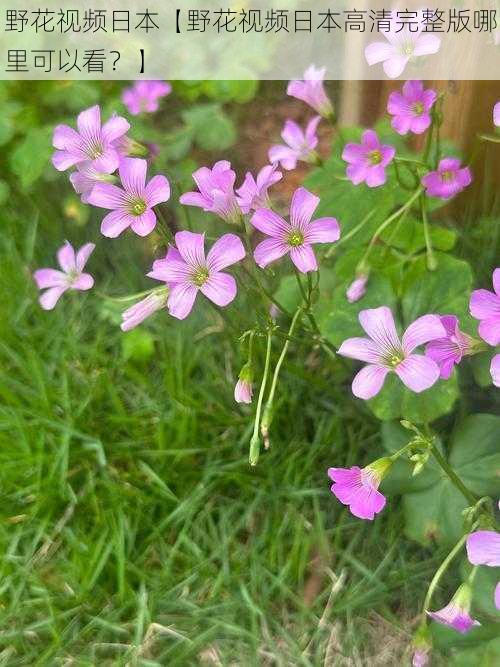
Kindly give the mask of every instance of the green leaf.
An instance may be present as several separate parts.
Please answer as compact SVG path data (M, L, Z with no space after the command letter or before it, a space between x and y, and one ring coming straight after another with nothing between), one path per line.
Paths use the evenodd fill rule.
M36 181L43 173L45 169L50 169L50 157L52 152L51 139L53 127L45 127L43 128L34 128L29 130L24 140L15 148L10 157L10 163L13 173L19 178L21 186L26 189Z
M126 333L122 338L122 355L124 359L136 362L147 362L154 354L154 338L149 332L142 329L136 329Z
M500 452L498 446L498 435L500 431L500 417L488 414L476 414L466 418L453 434L449 463L466 486L479 496L497 494L500 475ZM406 530L409 537L425 545L429 544L434 540L451 545L458 540L463 533L461 512L469 505L461 493L453 485L442 471L436 483L422 491L405 494L403 501Z
M454 654L449 663L450 667L497 667L500 663L500 637L487 642L482 642L477 645L462 650Z
M223 150L228 148L234 144L237 135L235 127L232 121L224 112L218 104L206 104L196 106L188 110L183 112L182 117L188 127L192 133L195 141L200 148L207 150Z
M382 233L381 238L384 242L409 254L414 254L424 249L426 246L423 224L414 218L406 217L399 226L397 222ZM432 246L435 250L448 251L452 249L456 242L457 235L455 231L438 225L432 225L429 229Z

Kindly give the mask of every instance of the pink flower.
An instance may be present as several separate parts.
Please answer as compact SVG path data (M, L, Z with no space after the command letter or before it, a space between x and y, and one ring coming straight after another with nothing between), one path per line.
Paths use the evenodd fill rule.
M249 360L242 368L239 374L239 377L234 390L234 397L236 402L239 403L249 404L252 402L253 390L252 382L253 380L253 375L251 363Z
M500 567L500 533L490 530L479 530L469 534L466 543L467 554L469 562L474 565L484 565L492 567Z
M145 236L153 230L156 224L156 216L153 210L154 206L169 199L170 195L170 187L166 176L156 175L146 185L147 161L143 159L133 158L123 158L120 164L119 171L120 178L123 188L107 183L97 183L88 197L88 202L93 205L113 211L106 215L101 224L101 233L105 236L116 239L126 228L131 227L134 232L140 236Z
M318 144L318 138L316 132L322 116L315 116L309 121L304 132L297 123L291 120L287 120L281 133L281 136L286 145L275 145L271 147L268 153L269 161L273 163L279 162L284 170L294 170L298 161L313 162L317 159L315 149Z
M114 176L98 171L92 166L92 162L87 161L77 165L77 170L70 174L69 179L76 193L81 195L81 199L82 203L89 203L89 197L95 185L100 182L112 182L116 180Z
M356 466L349 469L343 468L328 468L328 475L334 483L331 487L331 491L341 503L348 505L352 515L362 519L373 520L376 514L382 510L386 503L386 497L378 491L379 484L391 464L390 458L383 458L362 469Z
M490 372L494 386L499 387L500 389L500 354L496 354L492 359L490 367Z
M443 379L449 379L452 373L455 364L459 365L463 356L471 353L472 349L473 339L466 334L460 331L458 318L452 315L440 316L441 322L446 332L446 337L433 340L427 344L425 352L427 356L435 361L438 365L440 369L440 377Z
M57 258L62 271L46 268L40 269L34 272L33 276L38 288L42 289L49 288L40 296L39 303L44 310L52 310L63 293L70 289L86 291L92 288L95 282L91 275L82 271L95 247L94 243L86 243L76 254L71 244L67 241L58 251Z
M369 187L376 187L382 185L386 182L386 176L385 169L388 164L392 162L396 152L394 146L381 144L375 131L371 130L367 130L363 133L361 144L347 143L344 148L342 155L342 159L349 163L346 172L347 176L355 186L365 181Z
M282 173L277 170L277 164L267 165L261 169L255 180L251 173L247 171L243 184L236 191L238 204L241 210L244 214L248 214L252 210L256 210L260 208L270 208L270 203L267 190L273 185L282 179Z
M413 352L417 347L433 339L442 338L447 334L438 315L424 315L413 322L404 333L401 342L398 336L391 310L386 305L378 308L363 310L359 313L359 322L370 338L351 338L344 341L338 351L340 355L369 363L357 373L352 384L353 395L366 400L372 398L380 391L389 372L395 372L401 380L410 390L419 393L429 388L438 380L440 373L438 365L430 358Z
M171 93L172 87L169 83L163 81L147 80L140 80L134 82L130 88L125 89L122 95L122 100L131 115L137 115L143 112L156 112L159 107L159 100Z
M365 48L365 56L369 66L382 62L385 74L390 78L397 78L402 74L407 64L415 58L436 53L440 50L441 40L437 35L429 33L421 33L425 24L421 21L418 30L412 32L407 25L401 31L394 16L390 31L384 34L386 41L379 41L368 44Z
M471 591L469 584L463 584L459 588L450 602L443 608L435 612L426 611L428 615L439 623L450 627L463 634L467 633L475 626L480 626L479 622L470 616Z
M262 268L289 253L292 261L300 272L304 273L317 270L317 263L312 244L321 243L329 243L337 241L340 236L340 229L336 219L329 217L321 218L311 221L312 216L319 203L319 198L301 186L294 192L291 203L289 223L270 209L260 209L255 212L251 220L252 225L260 231L270 237L257 245L254 252L254 258L257 264Z
M500 102L499 102L494 105L493 112L493 121L495 126L500 127Z
M333 116L333 106L325 91L323 83L325 75L326 68L317 68L312 64L304 74L304 80L294 80L289 82L287 89L287 94L304 102L314 109L317 113L326 118Z
M52 158L52 163L57 170L63 171L75 165L88 161L98 171L106 173L113 173L119 166L119 154L116 143L129 130L130 125L124 118L114 115L103 126L101 123L100 107L96 105L80 113L77 119L78 132L66 125L59 125L55 128L53 136L53 146L57 149Z
M437 93L431 89L424 90L422 81L407 81L403 86L402 92L396 91L392 92L389 96L387 109L389 114L393 116L391 123L393 129L401 135L406 135L409 131L416 134L420 134L426 131L431 123L431 116L430 111L437 98Z
M483 289L473 291L470 299L469 308L471 315L476 319L480 320L478 331L481 338L489 344L495 346L500 344L500 268L496 268L492 276L494 292Z
M130 330L136 327L140 324L147 318L166 305L168 292L168 288L160 288L150 293L147 297L132 306L122 313L122 318L121 329L125 332Z
M233 234L225 234L216 241L205 258L204 235L182 230L175 235L176 247L169 248L166 258L154 262L152 271L148 275L155 279L165 281L169 287L167 306L171 315L179 319L185 319L189 314L199 291L218 306L226 306L233 301L237 293L236 280L231 276L221 270L245 258L245 250L239 237Z
M430 653L428 649L422 649L418 648L413 652L412 659L412 667L426 667L429 663L429 653Z
M234 222L239 216L240 212L234 191L234 186L236 175L228 161L218 161L212 168L202 167L192 174L200 192L190 192L183 194L180 198L181 204L199 207L205 211L214 213L229 222Z
M359 276L351 283L346 292L346 297L349 302L352 303L359 301L363 297L366 292L366 286L368 279L368 275L363 274Z
M459 159L448 157L440 160L437 170L427 173L422 179L422 183L426 190L426 195L439 198L446 200L451 198L460 192L472 182L472 174L468 167L461 168Z

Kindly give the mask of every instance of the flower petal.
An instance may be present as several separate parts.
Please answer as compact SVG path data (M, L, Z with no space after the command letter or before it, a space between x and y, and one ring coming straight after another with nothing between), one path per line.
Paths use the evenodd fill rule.
M170 290L167 302L167 306L170 314L174 317L181 320L186 318L191 311L194 304L198 290L195 286L190 283L186 282L185 283L177 284Z
M99 207L112 210L116 210L124 208L126 204L126 195L124 189L109 183L96 183L88 197L88 202L93 205Z
M157 221L156 216L153 210L149 209L139 216L132 216L131 228L138 236L144 237L151 233L155 227Z
M53 155L51 159L53 166L59 171L64 171L73 166L88 159L83 155L83 152L80 156L79 154L67 151L61 151L57 150Z
M378 63L383 62L389 58L394 54L394 46L388 42L383 42L375 42L368 44L365 48L365 57L369 66L371 66Z
M274 145L269 149L268 154L269 161L275 163L280 163L283 169L288 170L292 170L296 167L298 159L298 151L287 146L281 145Z
M498 297L500 298L500 268L496 268L493 272L492 279L494 290Z
M170 247L165 258L157 260L153 263L152 271L147 274L151 278L169 283L183 283L187 281L191 273L190 266L184 261L176 248Z
M144 196L144 192L146 183L147 165L147 161L139 158L123 158L120 163L119 170L120 179L123 186L126 191L140 197Z
M94 278L90 274L86 273L82 273L72 282L70 287L73 289L84 291L88 290L92 288L94 284Z
M253 226L264 234L277 239L283 239L283 237L291 231L291 226L280 216L270 209L258 209L253 215L250 221Z
M77 125L79 133L86 138L92 138L99 137L101 133L101 124L100 107L96 105L81 112L77 118Z
M68 289L68 286L56 286L46 290L39 298L39 302L41 306L44 310L51 310L54 308L62 294Z
M263 241L257 245L254 251L254 257L255 261L261 268L265 268L269 264L282 257L289 252L290 246L278 239L270 238Z
M473 317L480 320L495 318L500 318L500 296L499 296L492 292L484 289L480 289L473 291L470 300L470 312Z
M61 124L54 129L53 138L53 146L58 149L64 151L80 151L82 140L79 134L72 128L67 125Z
M376 514L380 512L385 507L386 499L384 495L376 489L371 489L364 487L362 487L351 502L350 505L350 510L353 515L359 518L367 520L373 520Z
M78 251L76 255L76 268L80 273L85 266L91 254L95 248L95 243L87 243L82 246Z
M353 379L352 386L352 391L355 396L361 399L367 400L372 398L377 394L378 394L384 384L385 378L390 369L388 369L378 365L370 364L360 370Z
M175 243L182 257L186 263L192 267L197 267L205 265L204 234L200 234L187 231L182 231L175 234Z
M49 268L45 268L37 270L33 273L33 277L39 289L41 289L58 286L67 285L67 275L61 271Z
M500 316L483 320L480 323L478 329L479 334L484 341L493 346L500 345Z
M307 243L327 243L336 242L340 237L340 228L336 218L325 217L317 219L309 224L307 228L305 237Z
M470 563L474 565L486 565L492 567L500 567L500 533L490 530L478 530L469 535L466 542L467 556Z
M294 191L291 203L290 212L290 218L292 227L297 227L303 231L306 231L314 212L319 204L320 200L317 196L312 193L305 188L301 187Z
M58 251L57 256L58 262L62 270L66 273L76 270L76 261L74 249L72 245L67 241Z
M391 310L386 305L378 308L362 310L358 316L361 325L370 338L375 342L380 352L392 354L401 347Z
M490 368L490 372L494 386L499 387L500 389L500 354L496 354L493 358L491 362Z
M441 43L440 38L436 35L429 33L421 33L417 39L414 46L413 55L415 57L434 54L439 51Z
M338 350L337 354L350 358L373 364L380 363L381 361L381 356L377 346L370 338L357 337L347 339L343 342Z
M114 141L124 135L130 129L130 125L126 119L120 116L114 115L102 126L102 133L105 139L110 142Z
M311 246L304 243L303 245L291 248L290 252L290 256L297 269L303 273L306 273L312 271L316 271L318 267L316 258L313 250Z
M146 186L145 192L147 205L151 207L155 206L160 203L168 201L171 193L169 181L164 175L155 175Z
M241 240L236 234L225 234L215 242L207 256L207 266L211 272L218 272L227 267L241 260L245 257L245 249Z
M109 238L117 238L125 229L131 225L132 221L132 216L121 210L115 210L105 216L101 224L100 230L103 235Z
M396 78L400 76L403 72L409 60L409 56L403 56L395 54L388 59L383 63L383 67L384 71L389 78Z
M285 143L292 148L297 150L300 149L305 142L305 138L304 133L300 127L297 123L291 120L287 120L285 124L281 133L281 136Z
M439 378L440 374L440 370L437 364L431 359L423 355L415 354L411 354L396 366L394 370L398 376L407 387L414 392L419 393L431 387Z
M231 275L221 272L216 272L210 276L208 280L200 287L200 291L215 304L219 306L226 306L236 297L237 291L237 287L235 279Z
M414 321L406 330L402 338L402 346L405 354L410 354L415 348L432 340L446 337L447 333L445 328L442 323L440 317L436 315L429 314L421 317Z

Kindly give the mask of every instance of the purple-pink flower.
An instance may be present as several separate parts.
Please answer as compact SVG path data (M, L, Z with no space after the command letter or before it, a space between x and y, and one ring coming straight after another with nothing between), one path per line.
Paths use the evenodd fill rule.
M95 282L92 275L82 272L96 244L88 243L82 246L76 254L72 245L68 241L58 250L57 259L62 271L49 268L40 269L34 272L33 276L38 288L47 290L39 297L39 303L44 310L52 310L64 292L71 289L86 291L92 288Z
M428 343L426 347L426 355L435 361L438 365L440 369L440 377L443 379L449 379L452 373L455 364L459 364L464 356L471 353L473 345L473 339L459 329L459 322L457 317L452 315L441 316L441 322L446 332L446 336L442 338L433 340Z
M481 338L489 344L495 346L500 344L500 268L496 268L493 273L492 277L494 292L483 289L473 291L470 300L469 307L471 315L476 319L480 320L478 331Z
M214 213L229 222L233 222L240 216L240 211L234 191L234 186L236 175L231 166L230 162L224 160L216 162L212 168L203 167L195 171L192 175L198 187L199 192L187 192L180 197L181 204L199 207L205 211Z
M492 359L490 366L490 372L494 386L499 387L500 389L500 354L496 354Z
M351 283L346 291L346 297L350 304L359 301L363 297L366 292L366 286L368 279L368 275L363 274L356 277L354 281Z
M311 162L315 162L317 158L315 150L318 144L317 128L322 116L315 116L307 124L305 131L295 122L291 120L287 120L281 133L281 136L286 145L275 145L271 147L268 153L270 163L280 163L283 169L288 170L294 170L298 161Z
M382 62L385 74L390 78L397 78L402 74L407 64L415 58L437 53L441 44L440 38L435 34L428 32L421 33L424 27L423 14L420 15L420 20L416 30L410 28L406 24L402 30L396 19L394 11L390 31L384 33L385 41L379 41L368 44L365 48L365 57L370 66Z
M101 225L101 233L105 236L116 239L126 228L131 227L134 232L140 236L145 236L153 230L156 224L156 216L153 210L154 206L169 199L170 195L170 186L166 177L161 175L155 176L146 184L147 161L139 158L123 158L120 164L119 173L122 187L107 183L97 183L88 197L88 202L92 205L112 210L104 218Z
M333 115L333 106L325 91L323 82L325 76L326 68L316 68L313 64L305 71L303 80L293 80L289 82L287 89L287 94L300 100L306 103L322 116L327 118Z
M347 143L344 148L342 155L342 159L348 163L346 171L347 176L355 186L365 181L369 187L375 187L383 185L386 181L386 176L385 169L389 163L391 163L395 155L395 148L390 145L382 145L375 131L371 130L366 130L362 136L361 144Z
M90 162L92 167L98 171L106 173L112 173L118 168L120 157L116 142L127 133L130 127L129 123L122 117L114 115L102 126L100 108L96 105L80 113L77 118L77 131L66 125L59 125L55 128L53 136L53 146L57 149L52 158L52 162L55 168L62 171L84 162Z
M474 627L481 624L470 615L471 590L469 584L462 584L457 591L450 602L443 608L435 612L427 611L427 614L436 621L443 625L450 627L463 634L467 633Z
M235 386L234 393L234 398L237 403L249 404L252 402L253 390L252 383L248 380L240 377L237 382Z
M153 290L149 295L126 310L122 314L121 330L125 332L130 330L136 327L146 319L160 309L165 306L167 302L168 288L161 288Z
M334 483L331 487L331 491L341 503L348 505L352 515L362 519L373 520L376 514L382 510L386 503L386 498L378 489L381 481L391 464L390 458L383 458L363 468L356 466L349 468L328 468L328 475Z
M268 189L282 179L282 172L277 170L277 164L267 165L260 170L255 179L251 173L247 172L243 183L236 191L238 204L241 210L244 214L248 214L252 210L256 210L260 208L270 208L270 203L268 193Z
M124 90L122 96L122 100L131 115L137 115L143 112L147 112L152 113L157 111L159 107L159 100L171 93L172 87L168 82L153 80L139 80L134 82L132 86Z
M321 243L329 243L337 241L340 236L340 229L337 220L331 217L325 217L310 221L321 199L302 187L296 190L293 195L290 208L290 222L285 220L270 209L260 209L256 211L251 219L252 225L260 231L270 237L257 245L254 252L254 258L257 264L262 268L289 253L292 261L299 271L304 273L317 270L317 263L312 244Z
M69 179L76 193L80 195L82 203L89 203L89 197L95 185L100 182L112 182L116 180L114 176L97 170L92 166L92 162L84 162L77 165L77 169L69 175Z
M493 112L493 122L495 126L500 127L500 102L499 102L494 105Z
M440 160L437 170L427 173L422 179L422 183L428 196L439 198L446 200L451 198L467 187L472 181L472 174L469 167L461 167L460 159L447 157Z
M166 282L169 288L167 306L170 314L178 319L185 319L191 311L199 291L211 301L221 307L226 306L233 301L237 293L237 286L234 277L222 271L245 257L245 250L239 237L233 234L225 234L216 241L206 257L204 247L204 235L182 230L175 235L176 247L170 247L165 258L154 262L153 269L147 276Z
M500 533L492 530L479 530L472 533L467 537L466 546L468 559L471 564L476 565L484 565L492 567L500 567Z
M396 91L392 92L389 96L387 108L389 114L393 116L391 123L394 130L403 136L409 132L416 134L420 134L426 131L429 127L431 123L431 116L430 112L437 98L437 93L431 89L424 89L423 82L418 80L410 80L403 85L402 92Z
M413 322L407 329L400 340L397 333L392 313L387 306L364 310L359 313L359 322L369 338L351 338L344 341L338 351L340 355L366 362L368 365L362 368L355 377L352 384L353 395L366 400L375 396L380 391L389 372L395 372L401 380L410 390L419 393L431 387L439 379L440 371L437 363L425 355L413 353L416 348L434 339L443 338L447 333L438 315L424 315Z

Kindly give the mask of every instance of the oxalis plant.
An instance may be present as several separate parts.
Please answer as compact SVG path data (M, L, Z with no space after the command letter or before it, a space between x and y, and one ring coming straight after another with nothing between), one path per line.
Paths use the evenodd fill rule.
M155 230L165 241L165 255L154 260L147 276L157 282L140 294L120 296L119 301L134 303L122 313L122 331L132 330L153 314L183 320L204 300L227 320L227 334L241 342L243 362L233 394L238 403L255 404L249 450L249 465L257 466L262 451L272 446L272 422L279 405L280 374L292 347L306 340L332 368L332 382L342 383L352 373L352 401L366 401L374 415L382 421L382 440L388 454L364 467L330 467L331 493L358 519L372 521L387 505L385 493L403 493L407 535L426 545L434 539L450 548L422 596L421 618L413 640L413 666L427 665L433 644L429 626L433 620L464 634L495 618L494 607L500 609L500 583L487 583L489 602L473 615L475 583L485 567L500 567L500 535L498 523L500 417L489 414L466 415L454 433L436 434L431 424L452 410L458 393L456 366L471 363L482 388L489 382L500 388L500 268L491 265L491 283L473 289L470 265L450 255L457 233L436 223L438 209L473 183L472 163L488 143L500 143L499 134L482 135L468 164L462 163L440 137L446 99L418 81L408 81L388 98L387 117L374 129L337 128L334 109L324 87L324 71L311 66L300 81L289 82L287 94L304 102L316 113L303 128L288 119L281 132L282 143L269 147L269 161L256 176L249 172L235 189L237 175L226 159L193 172L194 191L172 194L179 187L164 175L147 175L154 163L150 149L129 136L130 122L116 114L104 120L98 105L80 112L75 127L59 124L53 132L53 167L70 173L69 180L84 204L104 210L100 233L111 240L128 231L144 238ZM95 246L89 242L76 251L68 241L56 252L60 269L42 268L34 272L42 309L52 310L67 290L92 290L95 279L85 270ZM130 114L157 111L160 99L171 91L165 82L139 82L122 93ZM279 208L268 191L301 161L313 165L304 185L294 190L286 211ZM453 598L438 610L433 596L448 567L464 553L468 562ZM232 231L210 239L191 228L189 207L197 207ZM253 305L242 328L224 309L237 298L239 289L249 291ZM332 155L322 160L317 153L319 123L332 124ZM172 233L168 207L182 207L189 228ZM500 102L493 109L493 124L500 127ZM423 135L417 143L411 135Z

